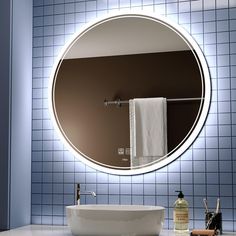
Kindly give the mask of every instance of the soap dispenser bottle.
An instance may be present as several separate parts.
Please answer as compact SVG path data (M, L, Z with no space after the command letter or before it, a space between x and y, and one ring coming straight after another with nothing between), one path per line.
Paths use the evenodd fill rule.
M184 198L184 194L181 192L183 191L177 191L175 192L179 192L178 197L179 198L175 201L174 206L173 216L174 222L174 230L177 231L188 231L189 229L188 225L189 223L189 214L188 203Z

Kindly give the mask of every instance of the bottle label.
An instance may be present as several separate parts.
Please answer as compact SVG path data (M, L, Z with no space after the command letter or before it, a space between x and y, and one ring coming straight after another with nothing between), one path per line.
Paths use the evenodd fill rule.
M177 223L188 223L189 221L188 211L183 211L175 210L174 213L174 222Z

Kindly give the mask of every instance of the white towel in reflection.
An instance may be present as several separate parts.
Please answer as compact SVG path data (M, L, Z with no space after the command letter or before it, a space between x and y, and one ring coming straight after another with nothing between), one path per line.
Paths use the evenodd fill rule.
M131 166L135 166L147 164L154 161L159 159L167 154L167 111L166 98L146 98L142 99L134 99L129 101L130 123L130 134L131 156Z

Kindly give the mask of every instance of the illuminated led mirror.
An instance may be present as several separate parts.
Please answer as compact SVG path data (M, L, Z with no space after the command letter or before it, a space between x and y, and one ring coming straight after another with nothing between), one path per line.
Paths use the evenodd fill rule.
M88 165L96 169L110 173L126 175L143 173L163 167L177 158L186 151L196 138L203 126L208 113L211 94L211 85L207 63L199 47L189 34L179 26L170 22L163 17L131 13L125 14L113 15L89 24L74 36L73 40L67 44L55 64L50 81L49 94L50 108L55 127L60 134L62 139L75 156ZM159 112L155 108L148 112L142 113L142 102L152 102L160 104L160 100L165 101L160 105ZM138 122L137 106L141 106L141 113L148 117L148 123L142 117ZM156 128L150 128L154 136L147 136L143 134L145 129L149 129L152 122ZM144 154L142 144L146 142L148 154Z

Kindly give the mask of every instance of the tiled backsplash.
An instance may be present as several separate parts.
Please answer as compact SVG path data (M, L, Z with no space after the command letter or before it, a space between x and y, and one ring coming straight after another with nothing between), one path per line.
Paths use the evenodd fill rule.
M139 204L161 205L166 207L165 228L172 228L173 224L172 215L172 207L176 197L175 190L182 189L190 205L190 227L199 228L204 227L204 211L202 199L207 196L210 208L215 208L217 196L221 198L221 204L223 215L223 230L236 230L236 0L199 0L195 1L167 0L71 0L34 0L33 37L33 112L32 159L32 223L43 224L66 224L65 213L65 206L74 204L75 183L81 183L84 189L97 191L97 199L90 196L82 196L82 203ZM90 168L74 158L70 152L66 150L53 128L48 111L48 82L52 67L56 57L64 45L77 30L87 22L95 18L120 9L143 10L163 15L184 27L196 40L204 52L210 69L212 81L212 100L209 115L202 132L190 148L176 161L161 169L147 174L132 176L118 176L102 173Z

